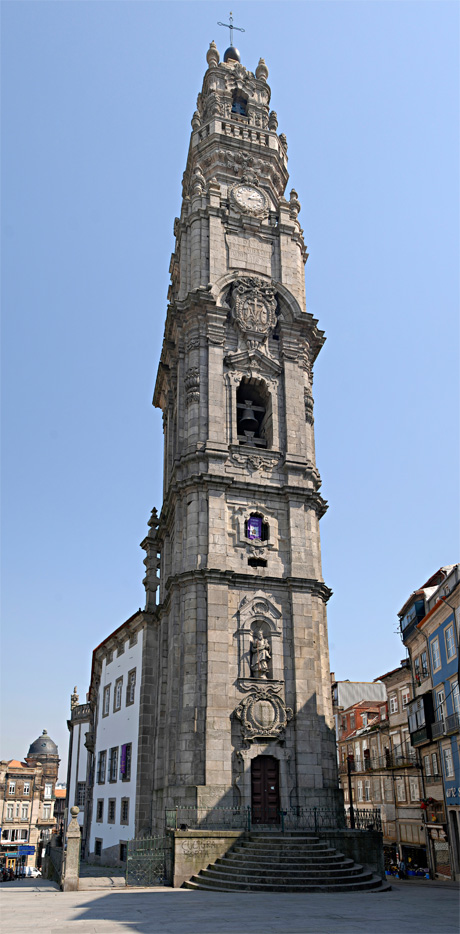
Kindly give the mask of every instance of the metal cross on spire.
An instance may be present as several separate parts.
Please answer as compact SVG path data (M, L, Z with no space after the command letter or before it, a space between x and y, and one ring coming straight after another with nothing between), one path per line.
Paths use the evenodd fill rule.
M217 24L225 27L230 29L230 46L233 46L233 31L234 29L238 31L245 32L245 29L238 27L233 26L233 15L230 11L229 20L230 20L229 24L225 24L219 21Z

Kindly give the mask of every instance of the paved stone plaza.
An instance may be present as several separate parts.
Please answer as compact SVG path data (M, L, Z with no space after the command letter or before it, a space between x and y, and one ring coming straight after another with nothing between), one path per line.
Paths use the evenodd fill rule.
M39 880L26 880L0 886L2 931L9 934L22 934L33 930L35 934L111 934L135 932L141 934L297 934L400 934L457 934L459 925L459 888L453 884L396 882L391 892L379 894L315 895L240 894L236 895L193 892L163 888L151 889L60 893L55 884Z

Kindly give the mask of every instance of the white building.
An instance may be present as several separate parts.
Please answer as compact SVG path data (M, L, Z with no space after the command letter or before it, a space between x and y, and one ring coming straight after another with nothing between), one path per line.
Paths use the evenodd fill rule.
M139 723L139 706L145 621L143 614L138 612L94 649L90 693L90 698L94 719L92 743L92 769L88 790L90 805L86 818L87 857L108 864L123 864L126 860L128 840L135 836L135 813Z

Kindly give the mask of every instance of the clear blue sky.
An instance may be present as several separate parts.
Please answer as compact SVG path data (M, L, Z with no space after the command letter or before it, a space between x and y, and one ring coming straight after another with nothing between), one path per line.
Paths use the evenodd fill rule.
M178 212L192 116L206 66L205 53L214 38L222 54L229 40L216 22L228 19L228 6L212 2L106 2L3 2L3 212L3 734L1 758L24 757L30 742L46 727L66 760L69 696L75 683L85 699L93 647L144 603L141 542L151 508L161 506L162 416L150 407L165 316L174 217ZM318 464L330 509L322 522L323 572L334 593L329 605L331 666L339 678L370 680L397 665L404 654L396 630L398 610L408 595L441 565L458 560L458 279L458 6L457 2L318 2L232 3L243 63L253 71L262 55L269 66L272 103L289 143L290 184L298 190L310 258L306 266L308 310L317 317L328 338L316 365L314 392Z

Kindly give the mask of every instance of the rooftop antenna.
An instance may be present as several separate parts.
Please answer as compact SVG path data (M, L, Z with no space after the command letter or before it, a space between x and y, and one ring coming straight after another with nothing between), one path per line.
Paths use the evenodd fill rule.
M233 26L233 14L234 13L230 12L229 19L230 20L229 24L225 24L219 21L217 24L225 27L230 29L230 46L233 47L233 31L234 29L238 31L245 32L245 29L238 27Z

